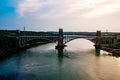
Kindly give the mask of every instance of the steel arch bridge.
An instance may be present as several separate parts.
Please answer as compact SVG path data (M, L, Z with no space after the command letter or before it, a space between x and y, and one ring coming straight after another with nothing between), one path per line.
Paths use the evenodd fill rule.
M57 46L56 47L57 49L61 49L65 47L65 44L75 39L82 38L86 39L92 42L96 45L100 45L99 46L103 43L101 43L101 38L105 38L109 37L113 38L115 36L103 36L101 35L101 31L97 31L95 36L83 35L63 35L63 29L59 29L59 33L58 36L41 36L43 35L39 36L31 36L33 35L29 36L22 36L21 37L20 32L21 31L17 30L16 35L16 37L18 41L20 47L24 45L28 42L32 40L40 39L47 40L51 42L57 42ZM114 41L111 40L110 42L112 43Z
M19 46L21 46L25 44L30 41L39 39L42 40L40 39L45 40L52 42L57 42L58 40L58 36L20 36L18 42L19 40ZM97 37L93 36L89 36L75 35L65 35L63 39L63 44L65 44L75 39L82 38L86 39L94 43L95 43L95 38ZM17 38L18 40L18 37Z

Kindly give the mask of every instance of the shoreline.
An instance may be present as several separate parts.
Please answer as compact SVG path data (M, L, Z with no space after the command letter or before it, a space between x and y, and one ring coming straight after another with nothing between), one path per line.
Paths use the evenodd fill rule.
M35 42L37 43L32 43L24 45L25 46L15 48L11 48L6 50L0 51L0 60L2 60L17 53L18 52L28 49L32 47L44 44L51 43L49 42ZM106 48L108 47L102 46L101 49L102 50L112 53L112 56L120 57L120 49Z
M102 50L112 53L113 56L120 57L120 49L106 48L108 47L102 46L101 49Z
M36 42L38 43L33 43L27 44L21 47L13 48L12 48L5 50L0 51L0 60L2 60L17 53L18 52L25 50L32 47L40 45L50 43L48 42Z

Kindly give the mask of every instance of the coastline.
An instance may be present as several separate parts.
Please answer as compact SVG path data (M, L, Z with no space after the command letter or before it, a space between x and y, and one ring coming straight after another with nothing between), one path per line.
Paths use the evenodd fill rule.
M0 60L2 60L17 53L18 52L22 51L29 48L39 45L46 44L50 42L35 42L37 43L33 43L27 44L23 46L15 48L12 48L5 50L0 51Z
M32 47L44 44L51 43L49 42L35 42L37 43L33 43L27 44L23 46L15 48L12 48L5 50L0 51L0 60L2 60L17 53L18 52L25 50ZM102 50L112 53L113 56L120 57L120 49L106 48L108 47L102 46L101 49Z
M101 49L102 50L112 53L113 56L120 57L120 49L106 48L108 47L102 46Z

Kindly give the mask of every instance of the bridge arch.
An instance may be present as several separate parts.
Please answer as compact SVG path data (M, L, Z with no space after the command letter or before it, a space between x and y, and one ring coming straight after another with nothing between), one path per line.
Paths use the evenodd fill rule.
M74 38L65 39L65 37L63 40L63 44L67 44L67 43L76 39L85 39L90 41L91 42L95 43L95 38L89 38L81 37L78 37Z
M38 37L34 37L26 36L28 37L21 36L19 39L19 45L21 46L25 44L31 42L29 41L39 40L43 40L51 42L54 42L58 39L54 39L51 37L40 37L42 36Z

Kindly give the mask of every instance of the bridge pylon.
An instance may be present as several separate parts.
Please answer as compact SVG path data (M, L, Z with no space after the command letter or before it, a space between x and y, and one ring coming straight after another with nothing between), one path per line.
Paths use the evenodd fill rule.
M16 39L18 40L19 48L21 46L20 37L20 30L16 30Z
M97 31L96 36L95 45L94 45L96 49L96 53L100 53L101 45L101 31Z
M61 27L59 30L58 43L56 47L56 49L60 50L64 49L65 45L66 46L63 42L64 37L63 36L63 29Z

